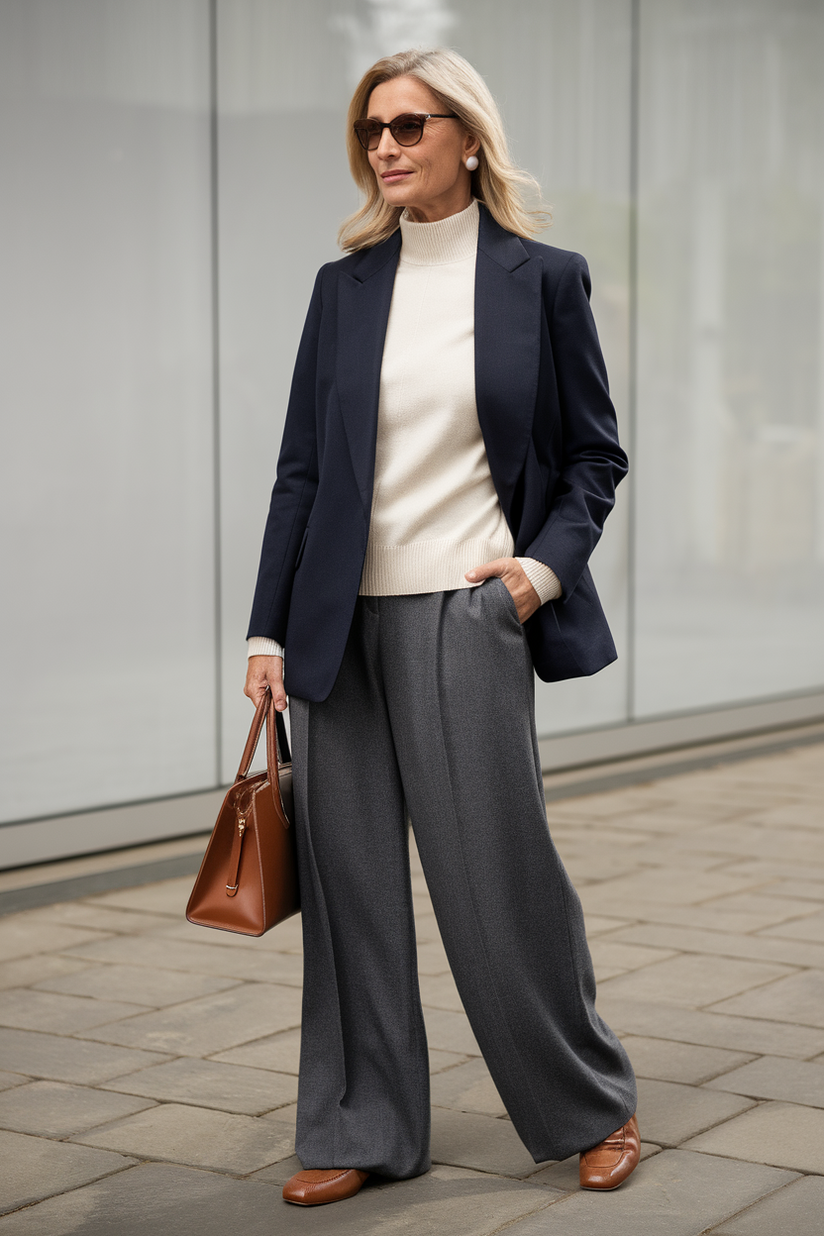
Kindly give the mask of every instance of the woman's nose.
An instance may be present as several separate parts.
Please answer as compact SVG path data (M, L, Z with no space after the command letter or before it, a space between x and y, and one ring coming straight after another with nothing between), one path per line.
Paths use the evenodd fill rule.
M392 134L390 128L385 128L382 132L380 140L377 148L377 152L380 157L385 158L396 157L399 152L399 146Z

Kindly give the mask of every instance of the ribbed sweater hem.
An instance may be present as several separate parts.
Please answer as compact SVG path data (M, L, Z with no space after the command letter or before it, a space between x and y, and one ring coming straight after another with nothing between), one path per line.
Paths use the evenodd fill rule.
M381 545L369 543L360 584L360 595L375 596L403 595L452 590L474 586L463 577L467 571L494 559L513 555L512 535L506 530L503 536L470 539L458 543L448 540L429 540L400 545Z

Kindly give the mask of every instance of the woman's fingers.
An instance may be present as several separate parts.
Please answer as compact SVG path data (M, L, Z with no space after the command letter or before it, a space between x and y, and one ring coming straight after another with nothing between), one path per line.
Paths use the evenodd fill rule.
M502 558L494 560L473 568L465 574L465 578L473 583L477 583L492 577L498 577L503 578L509 564L514 563L519 566L514 558Z
M283 683L283 661L281 657L257 655L249 658L244 692L257 707L268 685L271 691L277 711L284 711L287 706L287 699Z
M271 658L276 664L275 672L268 679L274 702L277 711L284 711L287 707L287 698L284 687L283 680L283 659L279 657Z
M517 559L511 558L497 559L473 568L465 576L470 582L477 583L493 577L499 577L510 592L517 609L519 619L522 624L541 606L540 598Z

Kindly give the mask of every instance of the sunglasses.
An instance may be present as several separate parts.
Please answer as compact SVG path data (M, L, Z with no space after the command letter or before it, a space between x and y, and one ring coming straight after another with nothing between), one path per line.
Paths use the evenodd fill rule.
M354 130L360 144L366 151L375 151L380 143L384 129L389 128L391 135L398 144L405 147L413 146L419 143L423 136L425 122L431 118L458 118L453 115L408 113L397 116L390 122L382 122L372 119L363 120L355 123Z

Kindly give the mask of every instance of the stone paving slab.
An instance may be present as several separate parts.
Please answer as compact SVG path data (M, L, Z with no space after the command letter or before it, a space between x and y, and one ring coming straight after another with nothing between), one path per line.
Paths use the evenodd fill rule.
M180 972L202 973L252 981L275 982L302 986L302 957L298 955L233 949L218 942L212 943L171 940L152 932L135 937L117 936L65 949L65 953L85 964L98 962L148 968L163 968Z
M258 1115L295 1102L297 1095L297 1076L195 1058L182 1058L105 1082L105 1089L156 1099L212 1108L237 1114Z
M25 1084L31 1080L28 1076L18 1073L4 1072L0 1072L0 1092L16 1086Z
M466 1055L481 1055L480 1049L465 1014L438 1009L430 1009L425 1007L424 1012L427 1037L430 1047Z
M793 973L789 967L763 964L721 957L684 954L668 960L659 961L642 969L601 984L600 993L603 998L614 997L674 1005L691 1009L709 1005Z
M140 1111L153 1105L149 1099L117 1094L107 1094L97 1089L49 1081L38 1081L3 1092L0 1096L0 1128L52 1138L59 1139Z
M679 1236L697 1236L732 1214L792 1180L792 1174L772 1168L670 1149L656 1155L641 1165L622 1189L605 1195L580 1191L567 1196L540 1213L511 1226L507 1231L514 1236Z
M288 1128L293 1141L295 1137L297 1113L297 1103L295 1102L263 1114L262 1119L268 1122L273 1122L282 1128Z
M612 938L597 938L591 941L590 950L595 967L614 967L623 971L633 971L657 962L666 961L678 955L674 950L651 948L621 942Z
M83 1031L120 1018L128 1018L146 1008L136 1003L89 999L21 988L5 992L0 1003L0 1025L18 1029L43 1031L60 1035Z
M120 908L168 916L175 919L184 915L187 902L192 888L193 880L191 876L186 876L129 889L119 890L94 896L86 899L87 903L93 906Z
M44 979L72 973L82 970L87 965L83 961L48 953L24 957L0 963L0 991L21 987Z
M759 961L824 969L824 946L807 942L788 942L765 935L748 935L720 929L705 930L695 925L683 926L657 923L634 926L617 932L615 938L622 941L648 943L654 939L675 950L702 955L737 957Z
M798 1179L742 1212L733 1218L712 1229L712 1236L821 1236L824 1214L824 1177L807 1176Z
M794 919L779 926L770 928L767 934L771 937L810 941L824 943L824 914L819 912L818 914Z
M701 873L690 872L690 878L685 881L683 870L673 865L673 868L648 870L636 875L602 882L582 889L582 902L587 909L597 912L605 903L611 906L617 902L625 906L632 906L636 914L642 911L645 904L693 905L727 893L749 890L753 885L753 881L713 871ZM606 908L600 912L611 913Z
M644 903L643 914L638 915L645 923L694 930L702 930L706 933L726 933L733 935L754 932L767 925L764 915L749 915L714 909L712 901L702 905L690 906L671 905L663 903ZM656 937L650 927L637 924L640 928L637 943L653 943ZM604 898L602 908L604 913L619 914L621 910L621 903ZM678 944L668 945L663 938L660 946L677 948ZM619 937L632 942L634 936ZM763 955L768 961L772 955L768 952ZM754 959L761 960L762 954L756 953ZM785 957L783 952L778 960Z
M71 1141L122 1153L244 1175L294 1153L294 1140L291 1129L275 1122L201 1108L169 1103L157 1106L120 1121L75 1136Z
M300 1029L293 1029L274 1035L268 1035L259 1039L225 1051L213 1053L211 1057L215 1061L290 1074L297 1076L299 1067L300 1041Z
M430 1048L429 1049L429 1069L431 1076L466 1062L471 1058L457 1053Z
M687 1142L688 1149L759 1163L767 1163L801 1172L824 1174L824 1110L779 1102L769 1102L758 1106L738 1117Z
M294 1175L302 1170L302 1163L295 1154L288 1158L281 1160L250 1175L248 1179L263 1181L282 1187Z
M799 863L791 863L780 860L772 861L756 858L746 858L726 868L731 874L758 879L763 883L777 879L806 881L813 883L824 883L824 866L816 866Z
M729 1091L751 1097L785 1101L810 1106L824 1108L824 1064L764 1056L744 1066L727 1073L707 1083L707 1088Z
M245 1236L327 1236L385 1236L389 1233L407 1233L411 1236L489 1236L524 1216L545 1209L559 1196L551 1191L448 1167L436 1168L424 1177L384 1186L367 1186L355 1197L334 1207L300 1208L282 1202L279 1187L256 1180L238 1180L186 1167L148 1163L0 1220L0 1236L116 1236L149 1236L222 1236L239 1231Z
M808 830L783 827L772 830L754 826L748 823L732 822L682 835L677 843L685 848L710 849L718 853L747 856L754 856L768 859L808 861L812 864L824 864L824 838L813 835Z
M67 901L42 907L32 912L30 920L43 922L58 921L74 927L94 929L99 932L129 934L158 929L168 925L168 918L150 913L109 908L82 901Z
M242 1215L242 1236L273 1236L272 1216L278 1197L270 1185L240 1181L210 1172L157 1163L147 1163L0 1219L1 1236L219 1236L238 1231L238 1215Z
M820 902L824 901L824 884L818 883L808 879L783 879L767 886L762 890L764 895L776 898L786 898L792 900L801 900L808 899Z
M40 981L34 985L34 990L88 997L97 1000L117 1000L153 1008L160 1008L230 988L241 980L237 977L222 977L164 969L122 965L89 966L80 972Z
M824 971L808 970L788 976L781 980L712 1005L712 1011L747 1017L756 1017L779 1021L787 1021L824 1028Z
M758 1054L784 1055L805 1059L824 1050L824 1034L821 1030L788 1022L770 1022L747 1017L725 1015L717 1011L705 1012L605 996L598 996L597 1006L600 1013L610 1024L622 1027L625 1032L707 1046L715 1046Z
M75 1188L132 1165L134 1160L103 1150L92 1149L0 1129L0 1161L3 1165L3 1183L0 1198L0 1213L4 1213L58 1193ZM46 1229L41 1228L40 1236L51 1236Z
M724 1102L716 1102L721 1093L699 1087L664 1081L638 1078L638 1121L644 1137L650 1141L668 1147L676 1147L699 1132L730 1119L753 1105L753 1101L741 1095L723 1094Z
M611 932L619 928L623 928L633 925L633 919L629 917L612 917L603 915L591 914L585 916L587 939L593 941L603 934Z
M451 972L444 947L439 939L434 941L418 942L417 954L419 975L437 975Z
M94 1085L131 1071L168 1060L169 1054L136 1050L65 1038L51 1034L0 1028L0 1067L39 1078Z
M757 893L747 892L716 899L711 903L714 910L763 920L765 927L779 925L787 920L811 917L822 911L819 901L796 898L791 901L765 895L767 891L762 887Z
M668 1040L631 1035L623 1037L623 1044L629 1055L637 1076L657 1080L699 1085L748 1063L752 1058L750 1054L730 1050L675 1042Z
M463 1013L463 1006L456 984L450 972L433 975L419 974L419 988L422 1002L427 1007L435 1009L443 1009Z
M291 1028L301 1023L301 991L292 987L256 983L248 984L162 1010L134 1016L86 1031L84 1037L129 1047L169 1052L181 1055L209 1055L260 1037L273 1030Z
M0 962L45 952L61 951L66 948L103 938L103 932L79 929L52 922L40 920L21 914L0 918Z
M510 1121L473 1113L466 1113L435 1107L432 1110L432 1125L431 1148L433 1163L467 1168L502 1176L523 1177L534 1174L538 1167L516 1133Z
M506 1115L506 1109L498 1093L488 1069L482 1058L474 1058L466 1063L447 1070L433 1077L431 1083L431 1101L433 1105L464 1112L473 1112L498 1117Z

